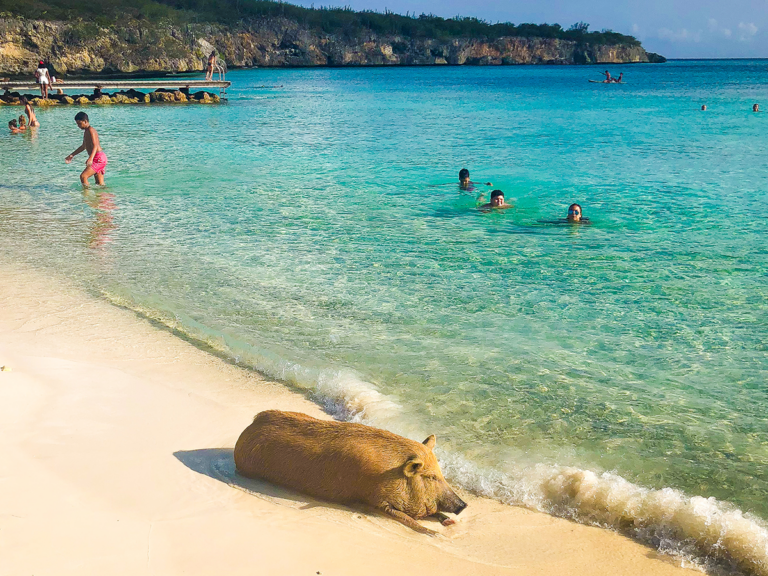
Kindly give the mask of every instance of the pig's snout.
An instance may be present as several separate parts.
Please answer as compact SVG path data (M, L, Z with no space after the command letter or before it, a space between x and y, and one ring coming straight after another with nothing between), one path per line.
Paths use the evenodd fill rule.
M458 514L466 508L467 504L453 492L450 491L446 493L440 508L442 511L449 512L454 514Z

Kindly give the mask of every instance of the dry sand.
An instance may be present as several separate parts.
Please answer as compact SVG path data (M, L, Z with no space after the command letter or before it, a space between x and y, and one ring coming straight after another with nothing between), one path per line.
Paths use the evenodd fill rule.
M340 575L443 574L671 575L693 574L672 560L617 534L463 494L469 505L456 526L445 528L434 522L425 523L443 534L436 538L419 535L378 513L326 504L233 474L232 450L235 440L259 410L273 408L296 410L327 418L318 406L288 389L205 352L129 312L92 297L65 282L15 264L4 264L0 289L0 364L12 369L0 373L0 575L213 575Z

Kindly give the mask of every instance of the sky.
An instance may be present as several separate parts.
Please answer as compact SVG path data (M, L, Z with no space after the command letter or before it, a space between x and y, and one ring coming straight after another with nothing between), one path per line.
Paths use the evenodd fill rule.
M535 2L516 0L482 0L470 3L452 0L341 0L336 3L323 1L287 0L305 6L347 5L356 10L372 9L383 12L385 8L397 13L430 13L444 17L473 16L492 22L533 23L558 23L567 28L574 23L582 21L590 24L590 30L609 29L637 37L648 51L659 53L669 58L768 58L768 0L591 0L587 2L575 2L567 0L539 0Z

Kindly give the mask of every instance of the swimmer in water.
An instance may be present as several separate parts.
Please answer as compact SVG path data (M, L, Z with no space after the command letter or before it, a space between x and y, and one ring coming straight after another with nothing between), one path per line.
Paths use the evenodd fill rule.
M472 190L474 185L478 183L472 182L470 179L470 174L468 169L464 168L459 171L459 185L462 190ZM479 183L488 186L492 186L492 182L487 182L485 183Z
M17 119L12 119L14 120L9 121L8 125L11 132L15 134L24 132L26 129L26 127L22 128L19 128L17 124Z
M752 111L755 112L759 112L759 105L756 103L755 103L752 108Z
M585 224L589 223L589 219L583 216L583 212L581 206L575 203L568 207L567 217L567 221L571 223L578 223Z
M707 106L706 105L702 105L701 108L702 111L706 111L707 110Z
M479 207L479 209L484 211L488 211L496 209L504 209L511 208L512 205L505 203L504 195L501 190L493 190L491 193L491 199L490 203L485 204Z

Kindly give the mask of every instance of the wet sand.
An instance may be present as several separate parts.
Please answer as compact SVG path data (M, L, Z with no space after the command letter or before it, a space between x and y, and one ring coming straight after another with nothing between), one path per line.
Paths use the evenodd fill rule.
M88 295L67 282L15 264L3 263L3 280L0 284L0 365L12 369L0 373L0 574L68 575L209 574L311 575L474 574L642 575L650 576L694 574L674 560L617 534L461 493L469 505L452 528L424 521L442 535L435 538L420 535L375 512L324 503L263 483L237 477L231 455L235 440L257 412L271 408L297 410L328 419L318 406L286 388L205 352L132 313Z

